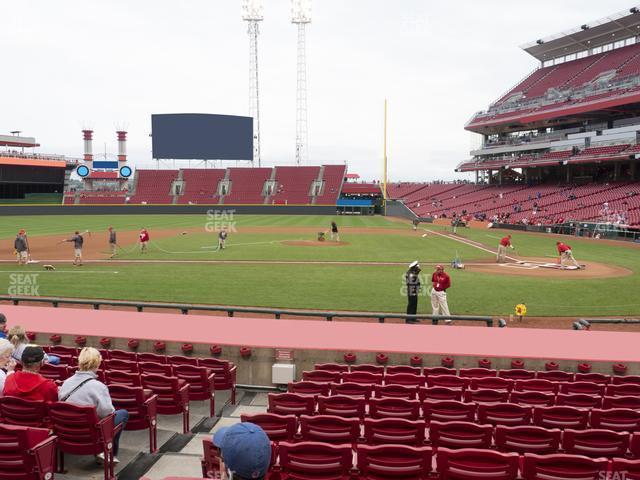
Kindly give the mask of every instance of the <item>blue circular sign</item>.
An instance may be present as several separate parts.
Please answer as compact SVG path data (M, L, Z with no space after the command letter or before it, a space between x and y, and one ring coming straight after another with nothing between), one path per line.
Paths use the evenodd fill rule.
M121 177L126 178L130 177L132 174L132 169L128 166L124 166L120 168L119 172Z
M77 169L76 172L79 176L83 178L89 175L90 171L88 167L84 165L80 165Z

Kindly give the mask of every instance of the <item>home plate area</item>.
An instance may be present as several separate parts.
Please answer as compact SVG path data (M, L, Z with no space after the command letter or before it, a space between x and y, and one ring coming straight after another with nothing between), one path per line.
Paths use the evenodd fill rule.
M545 268L557 270L576 270L580 269L576 266L562 266L557 263L546 262L526 261L517 261L514 263L508 263L500 264L500 266L505 267L524 269L528 269L531 270L541 268ZM586 265L580 265L582 269L586 268Z

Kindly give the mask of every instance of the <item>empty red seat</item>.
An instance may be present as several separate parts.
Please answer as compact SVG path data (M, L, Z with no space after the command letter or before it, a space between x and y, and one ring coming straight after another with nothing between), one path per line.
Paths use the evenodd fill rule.
M278 447L279 461L274 470L281 473L283 479L309 480L332 479L340 480L348 478L353 467L352 444L334 445L318 442L301 442L297 443L281 442Z
M387 444L401 444L415 446L420 446L424 445L425 439L425 422L422 420L410 420L395 418L384 418L378 419L364 418L364 434L365 442L370 445Z
M455 388L463 390L467 388L470 383L470 379L466 378L462 378L454 375L436 375L432 376L427 376L427 386L432 387L441 386L439 387Z
M48 353L58 356L64 356L77 357L79 354L79 350L77 347L73 347L62 345L52 345L48 347Z
M509 396L509 392L505 390L479 389L481 390L465 390L464 395L464 402L473 402L478 404L483 403L504 403L508 401Z
M128 360L114 359L112 360L106 360L103 362L105 370L117 370L132 373L138 373L139 371L137 362L132 361Z
M334 371L337 372L345 372L349 371L349 366L344 364L328 363L324 363L322 364L315 364L314 366L314 370Z
M310 416L302 415L300 418L300 432L299 436L301 441L309 441L322 442L334 444L346 444L350 443L355 444L360 436L360 422L358 417L348 418L330 415L324 415Z
M611 397L605 396L602 400L602 409L622 408L629 409L640 410L640 397L636 396L615 396Z
M45 363L41 365L40 374L44 377L54 381L59 381L61 382L67 379L71 375L69 371L70 367L63 365L56 365Z
M366 371L353 371L342 374L342 378L344 382L358 383L365 384L382 384L384 376L382 373L373 373Z
M630 447L630 451L633 456L637 458L640 458L640 433L633 433L631 436Z
M420 415L420 402L417 400L409 400L401 398L392 398L387 397L383 398L371 398L369 401L369 413L372 418L401 418L409 420L417 420Z
M572 429L586 429L589 419L589 409L580 409L575 407L561 406L553 406L551 407L535 407L533 414L533 422L535 425L547 428Z
M215 417L215 385L214 374L206 367L195 366L187 364L174 364L174 375L179 379L185 382L189 386L188 393L190 401L200 401L209 400L209 413L210 417Z
M530 391L550 393L557 394L559 389L560 384L548 380L540 379L533 379L529 380L520 380L516 381L514 389L516 391Z
M330 383L330 395L341 395L362 397L367 400L372 396L373 389L373 385L367 384L362 384L347 382L343 383Z
M456 375L456 370L452 368L444 367L426 367L423 369L423 373L425 376L446 375Z
M108 370L104 372L104 377L106 385L115 384L121 384L131 386L142 386L142 382L138 373L133 373L116 370Z
M640 411L620 408L613 409L592 409L591 412L590 422L592 427L598 429L607 429L617 431L623 431L632 432L640 430Z
M189 433L189 385L176 377L168 377L159 375L147 374L141 374L142 387L150 390L157 395L157 412L161 414L182 414L183 420L183 433Z
M444 422L455 421L463 421L474 422L477 405L471 403L467 404L461 402L444 400L442 401L431 401L427 400L422 405L425 421L429 424L432 420Z
M386 371L386 375L390 375L402 373L407 373L417 375L423 375L421 367L416 367L405 365L393 365L391 366L387 366Z
M561 431L558 429L548 429L541 427L526 425L515 426L497 425L495 429L495 446L501 451L516 452L520 454L528 453L545 454L556 453L559 447L561 438Z
M505 379L500 377L488 377L484 378L471 378L470 388L475 390L484 389L501 390L505 390L509 392L513 389L514 381L509 379Z
M606 391L606 396L640 396L640 385L633 383L625 383L621 384L615 384L607 386Z
M6 425L0 424L0 478L10 480L47 480L53 478L55 470L55 447L57 438L49 435L49 430L24 426Z
M523 468L523 480L530 480L600 480L605 478L608 465L608 460L604 458L593 459L584 456L560 454L542 455L530 454L526 453L524 457Z
M605 385L591 382L575 382L571 383L566 383L562 384L560 388L560 392L566 394L579 394L594 395L603 396L605 389Z
M600 408L602 405L602 397L596 395L580 394L565 394L561 393L556 396L556 405L561 406L569 406L581 408Z
M317 396L318 406L318 413L321 415L331 415L343 417L354 417L363 418L366 411L366 400L362 397L354 397L343 395L335 395L331 396ZM308 416L313 413L307 413Z
M517 479L519 458L518 453L502 453L494 451L481 449L459 449L455 450L444 448L437 450L437 470L442 480L477 480L481 478L495 480L513 480Z
M219 455L219 449L213 445L212 438L208 437L203 439L203 456L201 460L202 473L204 478L221 478L220 468L221 470L221 459ZM142 477L138 480L145 480L147 477Z
M315 412L315 401L313 396L290 393L284 393L280 394L268 394L268 413L274 413L282 415L313 415Z
M509 370L500 370L498 373L498 377L513 380L515 381L520 380L528 380L536 378L536 372L527 370L519 369L511 369Z
M175 356L167 356L167 363L174 365L185 365L198 366L198 358L194 357L190 357L174 355Z
M575 381L583 381L590 382L607 385L607 384L611 383L611 376L603 374L593 372L595 373L575 373Z
M514 391L511 392L510 398L510 402L525 406L553 406L555 403L556 396L552 393L532 391Z
M445 387L420 387L418 391L418 397L420 401L429 400L450 400L461 401L463 392L461 389Z
M578 430L566 429L563 434L562 447L565 452L571 454L583 455L591 457L604 457L625 456L629 445L630 437L628 433L622 433L609 430L594 429L586 430Z
M640 385L640 375L628 375L624 376L615 376L611 377L611 384L615 385L633 384Z
M494 425L502 425L511 426L526 425L530 424L532 413L532 407L519 405L511 403L500 403L498 404L482 404L478 406L478 421L483 424L486 423Z
M231 396L230 400L232 404L236 404L237 366L230 361L213 358L200 358L197 365L209 368L214 374L214 385L216 391L220 391L231 390Z
M138 361L138 354L135 352L120 350L114 349L116 350L108 350L108 359L116 359L134 361ZM103 357L104 360L104 354Z
M381 445L377 446L359 445L357 449L357 468L361 478L385 480L386 479L397 479L426 480L429 476L431 471L432 451L430 447L414 447L403 445Z
M492 442L493 426L489 425L480 425L469 422L444 422L432 421L429 426L429 440L432 445L437 448L443 447L448 448L490 448Z
M351 365L350 370L352 372L367 372L377 374L384 374L385 367L383 365L365 364L361 364L357 365Z
M168 363L167 357L166 355L158 354L147 352L142 352L137 354L138 362L147 362L164 363Z
M299 382L290 382L287 389L289 393L294 393L310 395L319 395L328 396L330 391L330 385L326 383L322 382L301 381Z
M603 477L609 480L640 480L640 460L637 459L633 460L617 458L613 458L611 463L609 477Z
M394 384L386 385L374 385L374 393L376 398L386 397L401 398L410 400L414 400L417 398L418 388L417 386L409 386Z
M6 424L27 426L34 427L49 427L49 420L48 411L44 401L29 400L18 397L5 396L0 398L0 421Z
M298 427L297 417L294 415L282 415L271 413L253 414L252 415L244 414L241 415L241 421L254 423L263 429L271 441L275 442L286 441L293 441Z
M397 373L391 374L387 373L384 380L385 385L402 385L415 387L424 386L426 381L426 377L422 375L417 375L409 373Z
M170 376L174 376L173 365L165 363L149 362L139 362L138 366L140 373Z
M547 380L554 382L574 382L574 373L557 370L552 370L550 371L538 371L535 378Z
M305 381L309 381L331 383L341 383L342 374L341 372L335 371L311 370L313 371L303 371L302 378Z
M128 411L129 415L125 430L149 430L149 445L150 453L156 452L157 448L157 396L148 391L146 393L142 387L133 387L117 384L109 385L109 392L115 409L123 409Z
M497 371L492 369L480 368L467 368L465 369L460 369L458 375L464 378L490 378L497 377Z

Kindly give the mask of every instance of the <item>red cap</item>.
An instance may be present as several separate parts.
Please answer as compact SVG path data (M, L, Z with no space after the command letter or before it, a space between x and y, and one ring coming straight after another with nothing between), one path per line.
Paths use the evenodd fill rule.
M444 267L441 265L437 265L436 268L436 270L444 270Z

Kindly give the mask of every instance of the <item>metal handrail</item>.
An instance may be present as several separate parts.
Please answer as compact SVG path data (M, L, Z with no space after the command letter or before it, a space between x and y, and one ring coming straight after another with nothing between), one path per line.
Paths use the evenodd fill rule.
M283 315L290 316L315 317L323 318L327 321L331 321L335 318L372 318L377 319L379 323L385 323L385 319L402 319L411 321L430 320L433 325L438 325L440 320L460 320L485 323L489 327L493 327L493 318L489 316L478 316L456 315L445 316L439 315L414 315L377 312L353 312L296 310L264 308L218 306L170 303L159 303L135 301L107 300L80 299L53 297L39 297L0 295L0 301L11 302L16 306L23 302L29 302L48 303L57 308L60 304L77 305L91 305L95 310L99 310L101 306L134 307L139 312L143 312L145 308L178 310L185 315L192 311L211 311L226 312L229 317L233 317L237 313L253 313L274 315L275 319L280 319Z

